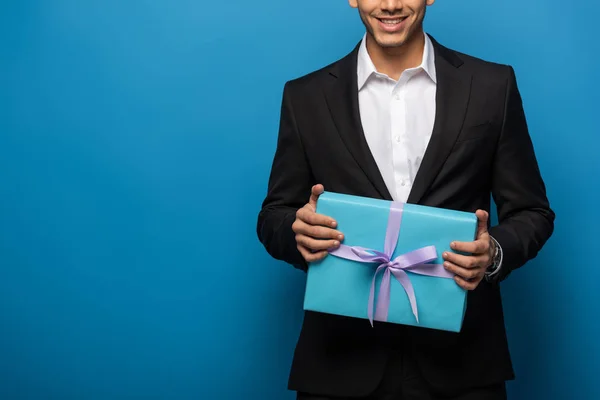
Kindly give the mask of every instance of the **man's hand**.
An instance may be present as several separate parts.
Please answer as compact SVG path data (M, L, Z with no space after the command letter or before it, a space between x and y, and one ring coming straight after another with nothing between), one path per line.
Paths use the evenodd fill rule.
M487 230L488 213L482 210L478 210L476 214L479 220L476 240L472 242L455 242L451 243L451 248L456 251L473 254L468 256L447 252L443 254L445 268L456 275L455 279L459 286L467 290L475 290L484 277L487 269L492 263L493 255L495 251L494 245Z
M328 250L339 247L340 243L343 239L343 235L335 229L338 223L330 217L316 213L317 202L318 198L324 191L323 186L319 184L312 187L310 199L308 203L298 210L292 228L296 235L296 239L297 247L307 263L318 261L324 258L328 254Z

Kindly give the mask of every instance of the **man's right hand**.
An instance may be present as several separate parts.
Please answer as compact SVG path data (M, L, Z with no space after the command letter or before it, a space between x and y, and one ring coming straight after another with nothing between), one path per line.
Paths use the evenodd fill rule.
M326 257L329 249L334 249L338 247L343 239L343 234L335 229L338 223L330 217L316 213L317 202L318 198L324 191L324 187L320 184L312 187L311 194L309 202L297 211L295 220L292 226L295 236L298 249L307 263L318 261Z

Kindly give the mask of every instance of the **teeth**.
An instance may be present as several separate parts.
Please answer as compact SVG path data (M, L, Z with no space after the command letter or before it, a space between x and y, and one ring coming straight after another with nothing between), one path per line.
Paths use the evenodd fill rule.
M403 19L396 19L392 20L382 20L382 23L391 25L400 23Z

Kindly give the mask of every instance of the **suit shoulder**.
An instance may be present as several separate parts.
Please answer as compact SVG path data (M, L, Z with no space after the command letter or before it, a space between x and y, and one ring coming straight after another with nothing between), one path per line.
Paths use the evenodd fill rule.
M290 79L285 82L285 88L294 92L299 91L303 92L308 90L310 91L321 86L324 82L330 78L333 71L339 68L340 64L348 61L348 59L352 57L352 53L350 53L345 56L327 64L317 69L300 76Z
M473 75L489 82L491 81L499 83L504 83L513 73L513 68L511 65L507 64L488 60L468 54L456 51L454 51L457 57L461 59L464 63L462 67L469 70Z
M340 61L336 61L318 69L297 77L289 79L285 84L287 88L295 91L313 87L319 85L325 79L329 76L329 71Z

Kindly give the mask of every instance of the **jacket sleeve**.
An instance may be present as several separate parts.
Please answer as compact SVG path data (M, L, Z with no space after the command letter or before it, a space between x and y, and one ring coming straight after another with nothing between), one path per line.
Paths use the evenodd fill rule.
M295 235L292 229L292 225L295 220L297 210L305 205L309 199L314 179L307 161L295 117L292 102L291 83L287 82L284 86L276 151L273 158L266 196L258 216L257 227L257 235L267 252L274 258L288 263L302 270L307 270L307 264L296 246Z
M492 195L497 207L498 215L498 225L490 228L489 232L501 246L503 254L502 268L494 279L498 282L507 278L510 273L535 257L553 233L555 215L550 207L544 182L540 172L529 133L521 97L513 67L508 67L503 124L493 163L492 184Z

